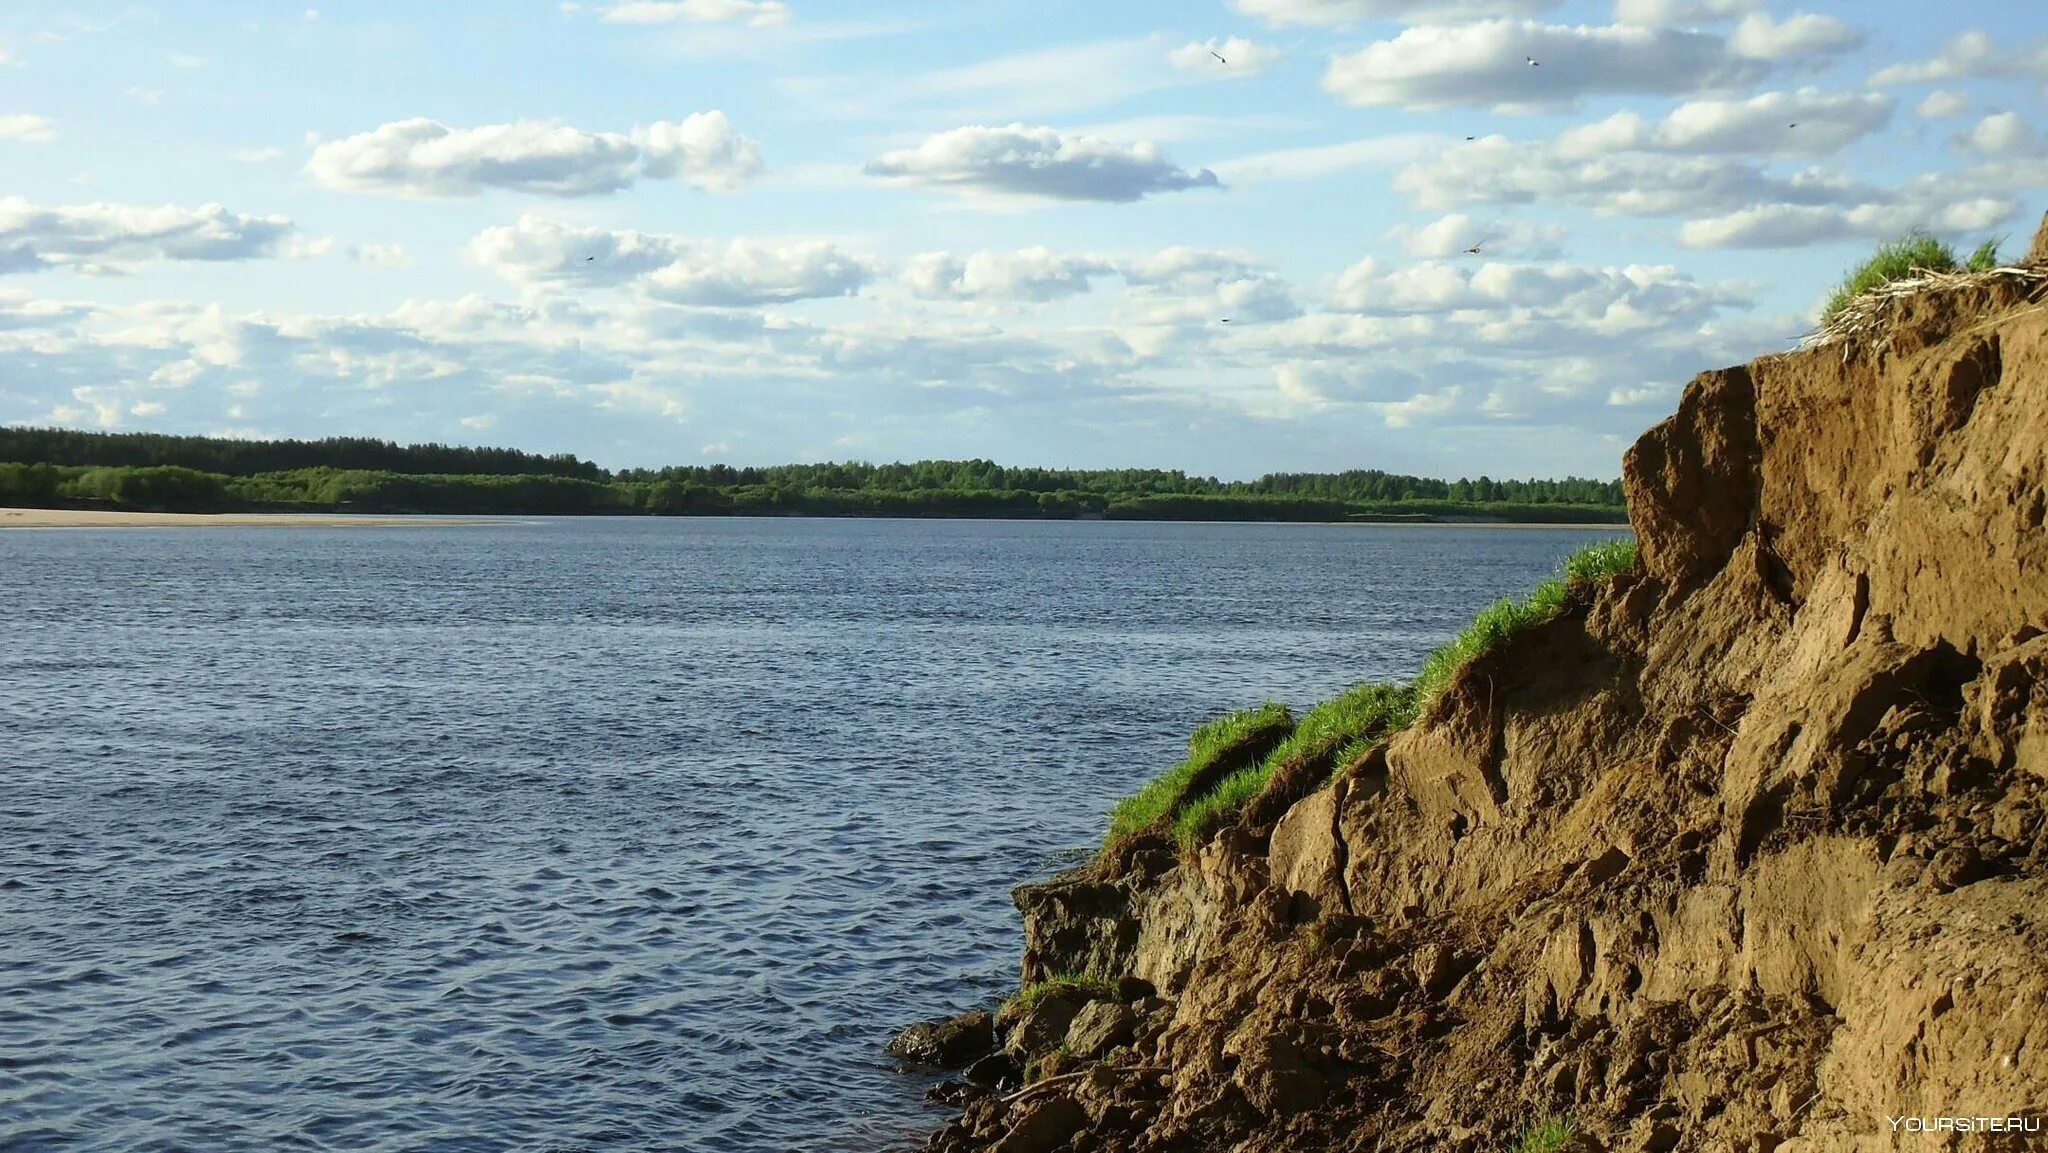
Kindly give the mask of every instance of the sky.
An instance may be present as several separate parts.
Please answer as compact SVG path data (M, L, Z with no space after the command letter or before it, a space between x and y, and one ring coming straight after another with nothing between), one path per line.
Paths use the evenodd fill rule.
M2017 255L2048 203L2048 39L2038 0L1004 0L940 5L893 0L434 0L430 3L7 1L0 5L0 423L253 437L350 435L572 452L610 467L983 457L1021 466L1174 468L1226 478L1365 467L1442 476L1616 476L1626 446L1669 412L1695 373L1783 349L1809 328L1829 287L1876 242L1919 227L1965 248L2001 234Z

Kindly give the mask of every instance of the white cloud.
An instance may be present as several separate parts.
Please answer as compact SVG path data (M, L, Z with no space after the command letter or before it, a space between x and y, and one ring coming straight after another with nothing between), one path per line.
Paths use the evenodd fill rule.
M1093 278L1113 272L1113 262L1106 258L1081 254L1062 254L1042 245L1011 252L976 252L965 256L941 252L919 254L907 263L901 277L915 295L929 299L1022 301L1043 302L1090 292Z
M1678 94L1751 82L1762 74L1761 64L1732 56L1723 38L1706 33L1626 25L1597 27L1548 25L1527 21L1497 20L1463 25L1410 27L1397 36L1333 58L1322 81L1323 89L1348 105L1423 108L1490 105L1508 112L1567 105L1584 96L1599 93Z
M2041 142L2041 136L2033 127L2016 114L2008 111L1985 116L1967 132L1956 137L1955 143L1964 150L1988 155L2005 154L2031 154L2037 151Z
M1258 44L1240 37L1231 37L1224 40L1210 39L1205 41L1191 42L1170 52L1169 59L1176 68L1214 75L1218 78L1241 79L1256 76L1268 66L1284 57L1285 53L1277 47Z
M1848 51L1861 45L1866 38L1863 32L1834 17L1807 13L1796 14L1780 22L1766 13L1758 12L1742 18L1728 43L1733 54L1749 59L1780 62L1803 57L1829 55Z
M378 267L411 267L416 263L408 250L403 245L368 244L351 246L348 251L350 258L357 263Z
M690 248L676 261L644 278L647 295L671 303L705 307L733 308L853 295L877 271L875 261L846 253L828 242L812 241L777 242L741 239L729 242L722 250L712 245Z
M1175 165L1151 142L1123 142L1018 123L1004 127L966 126L933 135L916 148L889 152L864 166L867 174L897 183L929 185L968 194L1080 201L1131 202L1159 193L1220 186L1217 176L1207 169L1191 172Z
M1693 24L1737 17L1754 10L1762 4L1763 0L1616 0L1614 14L1618 22L1642 25L1671 24Z
M1950 118L1961 115L1968 107L1969 99L1966 94L1949 90L1937 89L1926 96L1916 107L1915 111L1918 118L1930 120Z
M573 226L529 216L512 226L487 229L472 241L470 251L476 262L519 284L637 285L651 299L699 307L734 308L852 295L879 271L879 262L821 241L737 239L722 243L673 236Z
M1959 200L1924 194L1848 205L1778 204L1761 205L1714 217L1689 220L1679 230L1679 240L1688 246L1703 248L1763 248L1796 247L1854 238L1886 239L1916 228L1945 232L1975 232L1989 229L2008 217L2018 208L2013 201L1982 197Z
M1557 257L1564 232L1563 227L1502 219L1479 221L1464 213L1451 213L1422 226L1401 225L1389 230L1386 238L1400 242L1410 256L1435 259L1462 256L1474 245L1481 247L1483 256L1528 259L1547 259Z
M344 191L424 198L468 197L494 188L557 197L599 196L619 191L642 179L676 179L703 189L728 190L738 187L761 169L757 143L737 133L723 111L693 114L681 122L659 122L626 134L587 132L567 125L530 121L457 129L423 118L387 123L372 131L318 144L305 170L319 182Z
M44 117L28 114L0 114L0 138L28 142L47 142L57 137L52 123Z
M109 271L108 265L151 260L230 261L276 256L295 230L291 220L280 216L257 217L229 211L216 203L194 208L140 206L98 203L67 207L42 207L17 196L0 199L0 273L33 271L62 266L89 273Z
M1792 93L1770 92L1745 100L1700 100L1680 105L1655 128L1647 146L1660 150L1689 154L1721 153L1742 154L1812 154L1833 152L1886 126L1896 104L1884 94L1826 94L1811 88Z
M2048 42L2034 41L2008 52L2001 51L1993 37L1980 30L1969 30L1954 37L1937 57L1929 60L1895 65L1881 69L1870 77L1870 83L1881 86L1944 81L1966 78L1989 78L2029 76L2048 82Z
M756 27L773 27L787 25L793 17L789 5L778 0L679 0L675 2L652 2L648 0L634 0L630 2L611 4L602 10L601 18L604 22L643 25L654 25L680 22L699 23L741 23Z
M1693 247L1788 247L1852 237L1883 237L1913 227L1964 230L1987 228L2017 211L2018 201L2002 194L2036 183L2040 174L2022 170L1966 172L1945 178L1927 175L1890 188L1864 183L1838 171L1814 168L1780 176L1754 155L1768 150L1769 124L1746 102L1704 102L1698 115L1670 118L1654 127L1629 113L1566 133L1555 142L1513 142L1491 137L1402 170L1393 183L1423 208L1442 212L1484 204L1574 205L1604 216L1677 217L1684 221L1678 239ZM1830 141L1856 133L1860 118L1878 115L1861 97L1840 98L1806 94L1819 108L1835 110L1838 119L1815 121ZM1974 197L1959 201L1943 187L1972 189Z
M1555 8L1560 0L1230 0L1230 8L1243 15L1260 17L1277 26L1299 25L1329 27L1341 27L1366 21L1391 20L1415 23L1460 20L1484 17L1532 15Z

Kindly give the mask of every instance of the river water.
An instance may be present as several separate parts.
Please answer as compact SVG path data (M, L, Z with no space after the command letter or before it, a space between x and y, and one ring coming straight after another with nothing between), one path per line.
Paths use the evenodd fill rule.
M0 1150L875 1151L937 1123L920 1098L930 1079L895 1071L881 1047L897 1025L988 1004L1014 985L1019 930L1006 891L1098 837L1109 804L1174 762L1189 729L1212 712L1272 698L1304 706L1362 679L1401 677L1491 598L1526 591L1575 546L1611 531L1382 526L637 519L393 528L0 531Z

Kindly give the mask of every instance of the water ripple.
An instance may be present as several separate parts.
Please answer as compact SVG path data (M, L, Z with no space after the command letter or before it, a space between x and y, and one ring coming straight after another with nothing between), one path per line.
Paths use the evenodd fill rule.
M1211 711L1269 696L1304 704L1362 677L1400 674L1481 603L1528 586L1588 532L1087 524L625 521L542 523L492 528L0 533L0 931L0 1150L684 1150L699 1153L876 1150L932 1124L921 1078L892 1070L880 1045L905 1020L984 1004L1014 980L1014 884L1072 861L1112 800L1172 760L1189 726Z

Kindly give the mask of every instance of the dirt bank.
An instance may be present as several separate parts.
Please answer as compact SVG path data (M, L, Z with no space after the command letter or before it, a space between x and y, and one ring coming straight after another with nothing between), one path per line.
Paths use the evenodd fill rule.
M1466 668L1415 725L1347 765L1332 784L1280 774L1238 822L1189 856L1156 830L1137 835L1090 869L1017 893L1028 923L1024 978L1083 972L1113 983L1069 999L1109 1002L1083 1042L1032 1012L1002 1023L1036 1084L976 1101L926 1148L948 1151L1505 1151L1536 1116L1571 1118L1580 1150L1772 1152L2048 1148L2048 758L2048 306L2042 280L2008 276L1900 301L1880 332L1697 377L1673 416L1634 445L1624 467L1642 566ZM1921 1132L1955 1118L2032 1118L2037 1131Z

